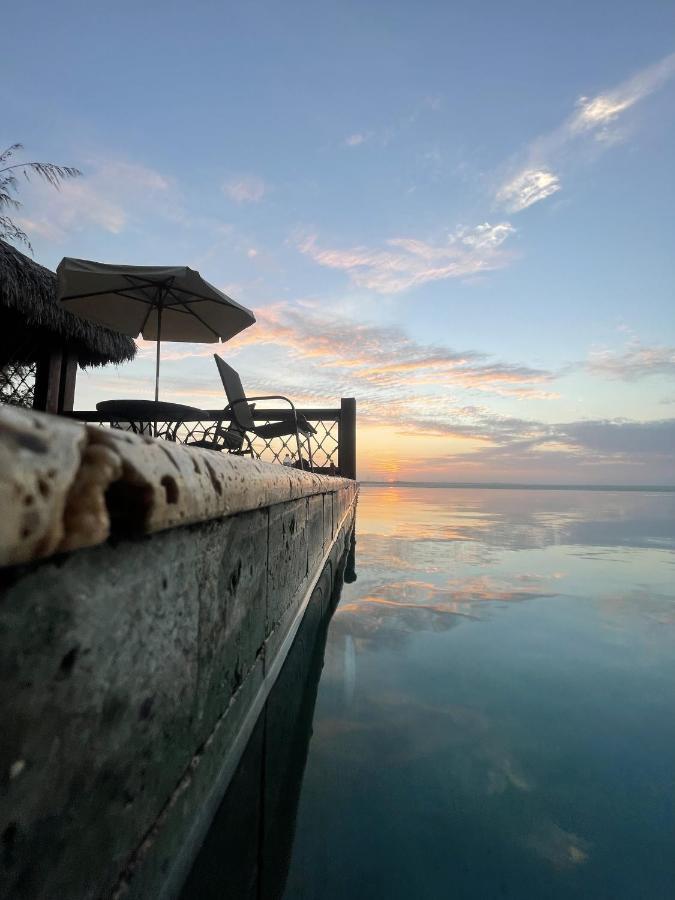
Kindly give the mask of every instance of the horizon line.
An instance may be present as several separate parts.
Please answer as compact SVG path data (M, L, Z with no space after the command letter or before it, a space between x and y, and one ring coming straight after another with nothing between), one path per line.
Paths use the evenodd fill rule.
M461 488L484 489L556 490L620 491L627 492L668 492L675 493L675 485L631 485L597 484L524 483L498 482L456 482L399 480L393 481L371 480L364 480L358 479L360 485L383 486L393 487L400 486L423 487L439 487L457 489Z

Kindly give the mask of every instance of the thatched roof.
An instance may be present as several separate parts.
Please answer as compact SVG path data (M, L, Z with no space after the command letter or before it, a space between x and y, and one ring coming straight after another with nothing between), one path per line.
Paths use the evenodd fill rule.
M135 342L129 337L89 322L63 309L56 299L56 275L50 270L38 264L9 244L0 239L0 332L4 348L13 348L14 359L26 360L46 349L62 346L76 353L81 367L125 362L134 358L136 351Z

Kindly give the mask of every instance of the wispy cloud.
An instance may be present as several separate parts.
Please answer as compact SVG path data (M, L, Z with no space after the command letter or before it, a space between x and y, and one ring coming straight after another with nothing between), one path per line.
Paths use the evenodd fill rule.
M267 191L267 187L263 179L257 176L251 175L233 177L226 181L223 186L223 190L226 195L237 204L256 203L261 201Z
M501 245L516 231L509 222L491 224L486 222L472 228L460 227L448 235L444 242L436 244L413 238L391 238L386 243L386 248L353 247L348 249L330 249L319 246L316 234L308 236L299 241L298 248L320 265L346 272L355 285L386 294L395 294L431 281L466 277L503 267L510 258Z
M501 187L497 195L497 201L510 212L518 212L550 196L560 190L561 186L558 177L551 172L544 169L529 169L520 173Z
M364 323L332 313L329 317L320 307L308 303L302 304L281 303L258 310L255 333L243 333L232 343L240 348L250 345L273 344L285 349L298 359L309 361L320 371L333 370L347 388L375 401L380 399L389 405L391 392L400 399L421 386L454 388L517 397L542 396L541 385L547 386L556 376L549 371L492 359L489 355L414 341L402 329ZM446 396L440 399L440 406L449 406ZM335 381L334 373L328 380Z
M354 133L348 136L345 140L345 145L349 147L355 147L359 146L367 141L372 134L360 132L358 133Z
M634 340L625 350L619 352L612 350L597 350L592 353L587 364L587 368L592 374L625 381L635 381L652 376L658 376L675 377L675 347L661 346L646 346Z
M281 303L256 309L257 322L255 328L240 334L227 345L226 356L235 358L249 392L268 393L270 385L303 403L325 403L327 397L358 395L361 422L448 436L451 423L472 421L475 408L457 400L457 395L522 399L552 399L558 396L551 389L556 373L502 360L483 353L414 341L400 328L369 324L332 311L328 315L321 304L305 303ZM222 391L210 373L201 387L196 380L186 384L184 378L173 385L168 365L162 380L166 396L197 399L198 395L221 397ZM163 364L186 363L190 359L208 359L220 347L207 344L167 344L162 351ZM154 360L155 343L139 340L139 363ZM253 348L256 353L249 357L248 349Z
M147 213L158 200L168 194L171 181L157 171L139 164L124 161L98 160L83 164L85 177L65 182L57 193L36 181L26 186L24 205L25 214L20 220L22 225L29 233L39 235L51 241L62 242L71 233L93 227L102 229L110 234L120 234L140 215Z
M525 163L521 161L513 166L494 196L497 204L511 212L519 212L547 198L561 189L561 179L556 170L565 164L565 158L572 144L584 140L590 140L608 146L621 138L616 126L620 118L639 102L662 87L675 77L675 52L654 64L645 68L615 87L591 97L581 96L576 103L576 110L555 129L536 138L528 147Z
M660 88L675 76L675 52L648 67L614 88L592 98L582 97L577 101L578 111L568 123L569 132L574 133L593 131L596 139L605 140L607 126L613 122L624 112L646 97Z

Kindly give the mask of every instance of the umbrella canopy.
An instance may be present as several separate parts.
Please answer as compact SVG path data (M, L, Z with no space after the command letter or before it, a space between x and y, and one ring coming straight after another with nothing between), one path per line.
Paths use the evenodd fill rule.
M158 396L160 340L188 342L210 342L225 341L256 322L254 314L203 279L198 272L187 267L162 267L115 265L73 258L63 258L57 269L57 297L65 309L88 320L134 337L141 334L143 338L157 341L155 400Z
M164 267L113 265L72 258L63 258L57 269L57 296L65 309L84 318L133 337L141 334L144 339L190 342L215 342L229 339L255 322L254 314L203 279L198 272L187 267Z

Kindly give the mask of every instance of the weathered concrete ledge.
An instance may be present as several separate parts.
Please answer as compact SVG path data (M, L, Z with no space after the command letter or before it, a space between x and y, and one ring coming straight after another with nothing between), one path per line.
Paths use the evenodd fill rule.
M319 476L78 425L52 418L3 409L0 415L0 548L0 693L4 726L0 742L2 862L2 895L11 898L174 897L204 835L307 608L327 610L336 567L350 538L357 488L353 481Z
M180 525L192 524L313 495L342 492L353 482L147 437L0 405L0 507L5 512L0 519L0 566L24 563L65 551L101 544L112 534L148 534Z

